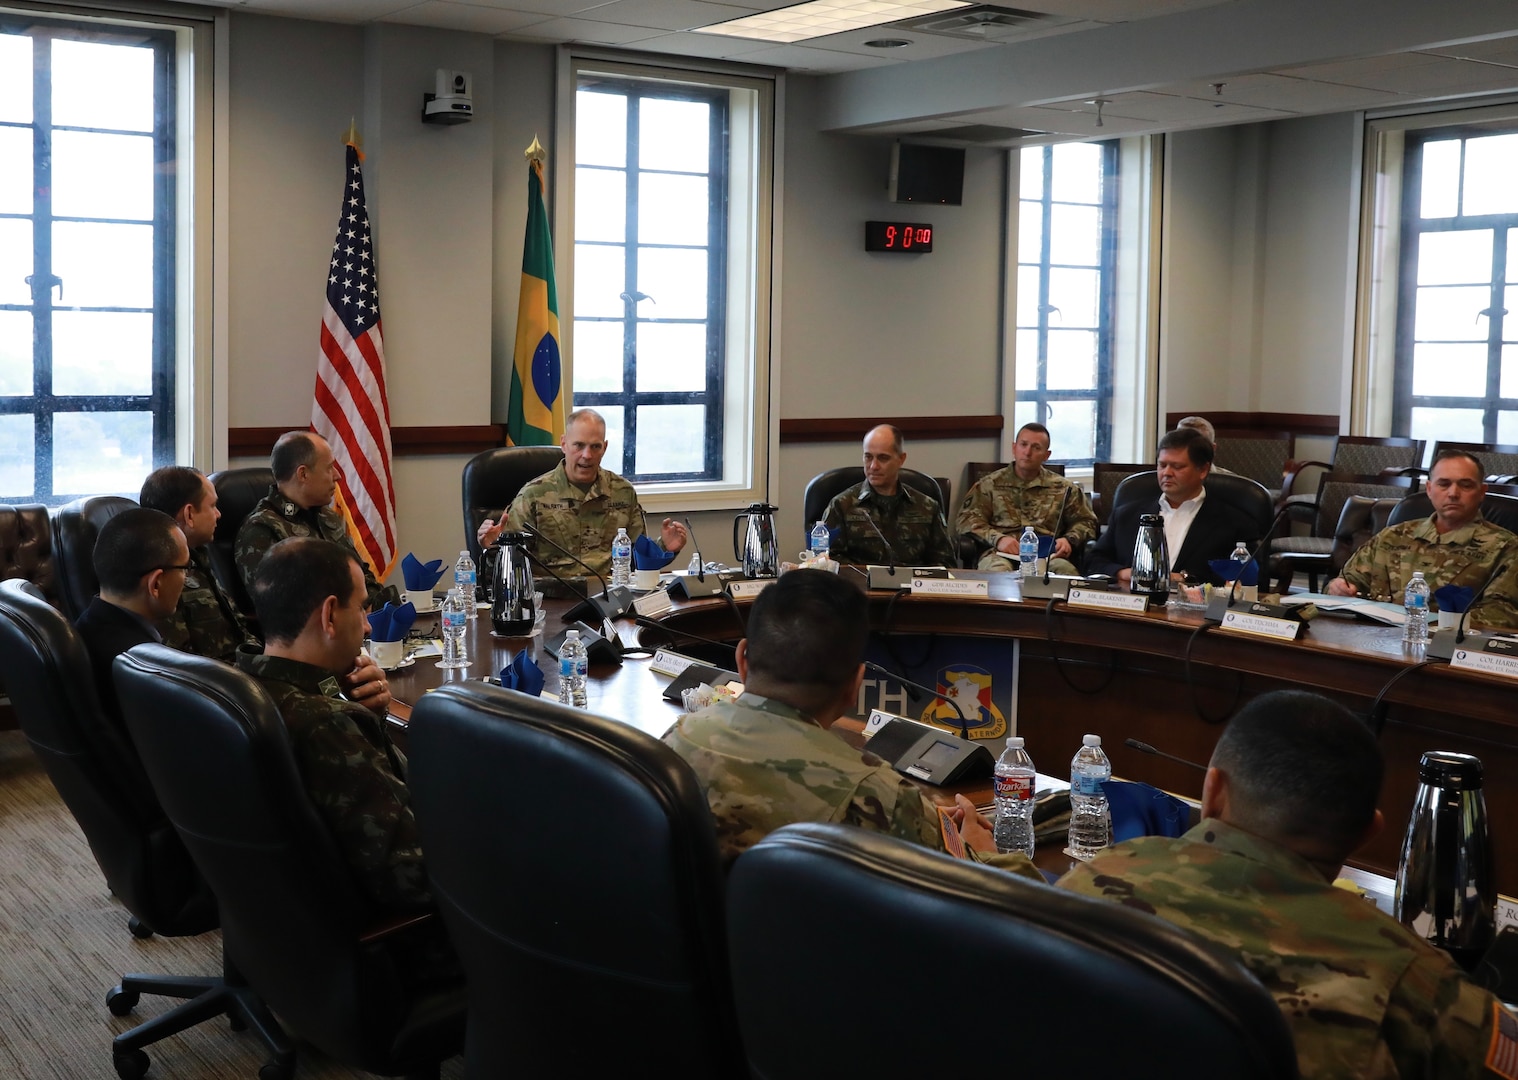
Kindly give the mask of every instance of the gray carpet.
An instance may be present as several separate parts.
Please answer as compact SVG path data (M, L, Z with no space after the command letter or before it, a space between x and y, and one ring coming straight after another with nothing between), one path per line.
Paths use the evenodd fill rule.
M220 937L215 932L188 939L134 939L127 930L127 912L110 896L82 834L18 731L0 732L0 962L0 1078L114 1078L109 1041L117 1033L172 1006L164 999L144 996L132 1016L115 1019L104 1006L105 994L123 972L217 975L220 965ZM252 1080L265 1060L253 1035L232 1032L223 1017L147 1048L153 1063L148 1077ZM371 1075L338 1065L303 1046L296 1075L303 1080L337 1080ZM444 1080L463 1078L461 1058L444 1064Z

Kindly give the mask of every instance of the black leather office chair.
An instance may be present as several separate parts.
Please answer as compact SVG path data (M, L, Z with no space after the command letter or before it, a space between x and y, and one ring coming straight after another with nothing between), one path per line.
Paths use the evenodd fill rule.
M115 676L124 717L164 810L219 900L224 949L251 986L293 1033L344 1064L384 1075L437 1075L437 1063L462 1049L466 1008L461 984L416 994L406 989L392 949L410 928L403 919L384 922L368 913L328 829L305 792L280 715L264 690L247 675L220 662L145 644L116 659ZM288 1080L294 1069L294 1051L278 1053L260 1074L262 1080Z
M837 825L787 825L738 858L728 879L728 930L738 1014L752 1074L770 1080L832 1080L840 1076L976 1076L988 1072L986 1031L1001 1043L1019 1075L1066 1073L1083 1050L1098 1052L1103 1069L1118 1075L1244 1080L1298 1076L1292 1036L1273 998L1238 961L1163 920L941 855L884 835ZM853 987L895 987L909 970L928 977L939 992L915 996L906 1007L895 997L844 1010L822 1004L841 976ZM972 990L984 1007L970 1021L948 987Z
M831 469L815 476L808 483L804 491L803 510L804 545L809 538L811 529L823 515L830 501L840 493L863 482L865 473L861 466L849 466ZM902 468L898 480L931 497L938 506L941 513L947 513L948 493L939 480L915 470Z
M269 491L273 483L273 473L269 467L249 467L219 471L207 477L217 493L220 518L208 549L212 570L223 591L246 617L256 618L254 607L236 566L235 557L235 539L240 526Z
M1250 518L1255 525L1255 539L1263 538L1274 517L1274 506L1272 496L1261 484L1242 476L1210 473L1204 483L1208 498L1237 508ZM1136 500L1155 506L1161 494L1157 474L1152 470L1128 476L1117 485L1112 503L1113 514Z
M118 496L96 496L75 500L58 509L52 516L53 546L56 560L58 595L63 610L71 622L79 617L98 591L98 583L93 564L93 551L101 528L116 515L138 505L132 500Z
M1518 531L1518 496L1489 491L1484 497L1481 506L1481 513L1489 522L1511 531ZM1405 497L1394 507L1387 521L1388 526L1428 517L1433 511L1432 504L1425 490Z
M110 889L131 914L130 927L135 936L188 936L212 930L218 925L216 902L160 806L130 742L101 712L86 650L68 622L26 582L0 581L0 663L22 730L85 836ZM148 1058L141 1048L213 1017L230 1013L239 1024L251 1024L271 1047L283 1046L278 1027L230 967L220 976L177 976L125 975L107 997L108 1008L119 1017L133 1010L142 993L190 1000L115 1037L115 1066L121 1077L141 1077L148 1069Z
M417 703L409 733L410 781L433 890L468 974L470 1005L467 1057L470 1078L585 1076L633 1071L641 1075L691 1078L744 1076L727 972L718 853L706 801L689 767L663 743L625 724L499 688L472 684L442 687Z
M476 532L480 523L488 517L497 518L527 482L555 468L564 457L559 446L521 446L496 448L478 453L465 465L462 475L462 506L465 541L476 564L480 565L482 552L476 538Z

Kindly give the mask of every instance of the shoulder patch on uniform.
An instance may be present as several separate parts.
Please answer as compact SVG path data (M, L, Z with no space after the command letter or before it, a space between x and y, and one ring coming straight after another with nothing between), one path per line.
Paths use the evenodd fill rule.
M341 696L341 688L337 679L331 675L319 681L318 688L325 697L337 698Z
M943 806L936 807L946 852L956 858L963 859L967 857L963 840L953 819L951 810Z
M1494 1013L1492 1038L1485 1065L1496 1075L1512 1080L1518 1080L1518 1021L1500 1002L1494 1001L1492 1006Z

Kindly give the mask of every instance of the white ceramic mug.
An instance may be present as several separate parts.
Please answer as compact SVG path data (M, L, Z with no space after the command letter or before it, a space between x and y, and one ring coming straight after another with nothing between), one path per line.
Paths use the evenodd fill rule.
M419 611L428 611L434 607L433 591L429 590L407 590L405 594L408 601Z
M660 581L660 571L656 569L642 570L644 569L634 570L632 577L634 589L640 591L650 591L658 588Z
M381 668L388 670L393 669L399 665L404 658L404 641L375 641L371 640L369 644L369 654Z
M1437 629L1455 629L1463 613L1457 612L1440 610L1437 614Z

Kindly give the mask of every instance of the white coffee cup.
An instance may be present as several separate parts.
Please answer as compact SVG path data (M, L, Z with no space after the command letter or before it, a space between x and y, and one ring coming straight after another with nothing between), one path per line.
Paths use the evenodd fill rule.
M1458 612L1440 610L1437 614L1437 625L1438 629L1455 629L1460 620L1462 613Z
M419 611L428 611L434 607L434 600L432 590L407 590L405 594L408 601Z
M656 569L640 569L634 571L632 576L633 588L639 591L650 591L658 588L660 581L660 571Z
M399 665L404 658L404 641L370 641L369 646L369 654L381 668L388 670L393 669Z

